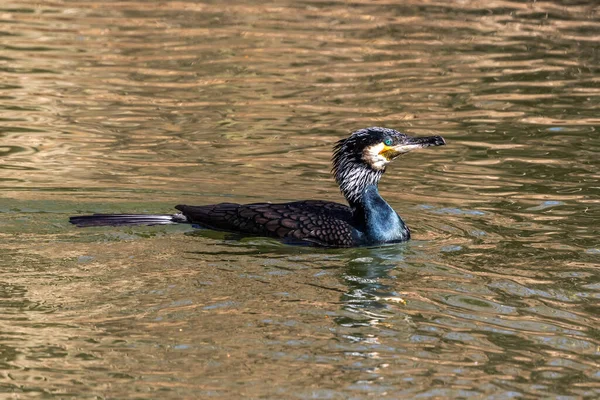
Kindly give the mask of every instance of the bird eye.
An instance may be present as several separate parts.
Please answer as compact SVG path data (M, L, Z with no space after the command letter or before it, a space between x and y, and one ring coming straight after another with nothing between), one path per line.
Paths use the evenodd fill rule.
M387 146L391 146L393 144L393 140L389 137L385 139L383 143Z

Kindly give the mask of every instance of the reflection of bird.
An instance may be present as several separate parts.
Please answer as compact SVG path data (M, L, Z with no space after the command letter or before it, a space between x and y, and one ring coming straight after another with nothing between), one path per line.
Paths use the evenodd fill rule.
M356 131L348 138L338 141L334 148L332 171L339 186L349 205L317 200L308 200L276 204L266 203L244 204L224 203L200 206L179 205L175 207L182 213L171 215L100 214L70 217L70 222L81 227L89 226L154 225L189 223L212 229L261 236L275 237L291 243L302 243L333 247L348 247L406 241L410 238L410 231L399 216L379 194L377 185L388 163L400 155L415 149L446 144L441 136L415 138L388 128L373 127Z

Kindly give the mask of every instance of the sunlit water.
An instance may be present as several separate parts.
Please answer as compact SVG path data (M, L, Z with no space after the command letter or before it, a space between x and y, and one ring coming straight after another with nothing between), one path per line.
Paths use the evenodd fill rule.
M503 398L592 398L600 396L600 292L599 189L600 9L591 1L464 1L346 2L326 1L264 2L7 1L0 4L0 353L1 397L192 398L343 398L478 397ZM410 243L367 249L329 250L287 246L264 238L240 238L186 227L161 227L77 229L67 223L69 215L96 212L171 212L173 205L310 199L343 200L329 174L331 145L355 129L376 125L396 128L415 135L444 135L449 145L412 153L395 162L381 182L381 192L413 229L414 239Z

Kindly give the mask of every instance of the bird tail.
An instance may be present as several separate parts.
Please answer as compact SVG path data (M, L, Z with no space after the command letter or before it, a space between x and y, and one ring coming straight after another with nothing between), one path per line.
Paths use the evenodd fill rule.
M157 215L137 214L92 214L94 215L72 216L69 218L69 222L79 227L110 226L152 225L166 225L182 223L188 223L187 218L181 214L161 214Z

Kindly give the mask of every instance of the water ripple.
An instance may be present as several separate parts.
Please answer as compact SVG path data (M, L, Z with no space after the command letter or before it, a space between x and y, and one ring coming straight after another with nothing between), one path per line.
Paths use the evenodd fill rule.
M200 2L82 1L10 0L0 6L0 183L0 256L4 269L0 308L2 365L12 378L2 390L12 393L77 394L120 397L160 391L162 397L367 397L517 397L598 398L598 216L598 50L598 9L592 2L476 2L301 1L292 3ZM266 239L246 239L184 227L72 230L65 217L76 212L168 212L175 203L287 201L305 197L342 201L330 174L331 144L356 128L375 125L391 126L416 135L444 135L448 146L406 155L391 166L381 184L381 192L412 228L413 241L372 249L332 250L298 249Z

